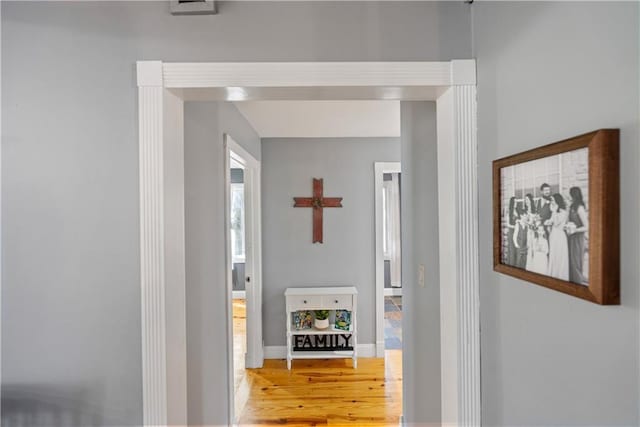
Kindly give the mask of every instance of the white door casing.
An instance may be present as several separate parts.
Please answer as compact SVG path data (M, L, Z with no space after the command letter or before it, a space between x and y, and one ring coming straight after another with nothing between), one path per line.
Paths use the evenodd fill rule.
M227 347L229 364L227 373L229 400L229 412L233 418L237 414L234 405L234 383L233 326L232 321L233 317L232 302L233 295L231 273L231 267L232 256L230 238L230 185L231 185L229 160L232 159L244 166L245 234L245 277L251 279L245 283L246 295L246 343L245 368L259 368L263 366L262 316L261 311L262 302L261 235L261 203L260 162L242 147L230 135L224 134L225 168L225 228L227 277L226 318L230 320L227 325L227 343L232 344Z
M478 244L477 214L478 210L477 188L476 107L474 85L453 85L437 99L439 235L448 237L439 239L441 346L441 411L443 425L480 426L480 350Z
M384 264L383 241L383 204L382 200L383 178L384 173L401 173L401 162L374 162L374 179L375 231L375 287L376 345L375 352L377 357L384 357L385 344L384 339Z
M160 61L141 61L137 63L139 100L141 292L143 391L143 424L148 425L186 425L186 354L184 310L184 216L175 213L184 207L184 185L180 186L176 173L184 169L180 156L166 156L167 151L182 152L183 123L175 117L182 113L183 89L222 89L228 95L225 100L237 100L243 88L269 88L272 94L280 88L321 87L436 88L441 97L437 100L438 122L449 125L447 132L438 131L438 146L445 142L441 134L453 145L451 155L439 159L438 169L453 171L453 197L439 201L454 220L457 230L446 265L441 262L441 296L444 288L456 290L443 300L441 310L456 322L444 322L441 333L449 338L442 350L454 363L446 366L452 371L443 376L443 407L456 414L456 426L480 426L480 383L478 234L476 98L475 60L454 60L435 62L206 63L164 63ZM445 389L445 377L456 382L455 390Z
M140 240L141 274L143 417L145 425L187 425L186 390L186 312L185 267L184 192L184 181L183 100L162 87L161 64L157 62L138 63L139 118Z
M251 318L258 313L257 308L261 306L262 275L261 256L261 176L261 169L260 162L234 140L231 135L225 135L225 144L227 156L231 156L244 166L245 196L245 238L246 242L245 253L245 276L250 280L246 282L247 314L247 358L244 365L248 368L259 368L263 366L262 331L262 320L261 316L255 319Z

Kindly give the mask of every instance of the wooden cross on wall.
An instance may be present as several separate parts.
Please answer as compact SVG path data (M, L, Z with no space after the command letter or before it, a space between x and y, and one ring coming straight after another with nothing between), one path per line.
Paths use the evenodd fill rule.
M313 208L313 243L323 243L323 208L341 208L342 197L337 197L327 198L323 197L323 179L319 179L313 178L313 197L294 197L294 207L300 207Z

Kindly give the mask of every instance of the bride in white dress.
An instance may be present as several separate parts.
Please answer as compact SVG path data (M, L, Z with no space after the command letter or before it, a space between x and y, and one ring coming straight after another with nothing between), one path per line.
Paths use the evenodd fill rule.
M552 195L552 200L550 206L552 213L552 217L545 223L552 227L549 236L549 252L548 275L563 280L569 280L569 264L568 241L564 228L567 222L568 216L564 199L560 194L557 193Z
M536 230L535 237L532 241L532 261L530 270L536 273L547 275L548 269L548 264L549 244L545 235L544 226L540 224Z

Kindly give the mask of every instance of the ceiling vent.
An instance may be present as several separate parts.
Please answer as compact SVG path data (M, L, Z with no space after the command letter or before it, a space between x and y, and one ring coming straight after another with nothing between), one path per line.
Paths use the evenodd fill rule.
M170 10L172 15L197 15L216 14L215 0L170 0Z

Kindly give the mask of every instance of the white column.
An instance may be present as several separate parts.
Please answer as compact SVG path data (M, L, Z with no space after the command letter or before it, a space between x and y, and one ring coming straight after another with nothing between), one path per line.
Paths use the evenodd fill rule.
M184 230L184 182L183 139L183 101L163 88L162 65L161 61L142 61L137 64L139 104L139 148L140 236L142 338L143 424L151 426L174 425L186 425L186 332Z
M452 70L454 122L454 148L456 180L455 184L456 206L455 215L458 226L456 237L457 281L458 371L458 426L481 426L480 387L480 353L478 237L477 148L475 61L452 61Z
M164 186L163 163L163 101L162 70L160 62L138 62L139 142L140 234L141 290L142 318L142 348L143 404L143 425L167 425L166 352L166 339L164 253Z
M480 359L478 231L477 165L475 60L452 61L451 78L453 85L437 99L438 149L438 177L440 244L440 270L441 336L441 364L442 425L450 426L481 426L480 387Z

